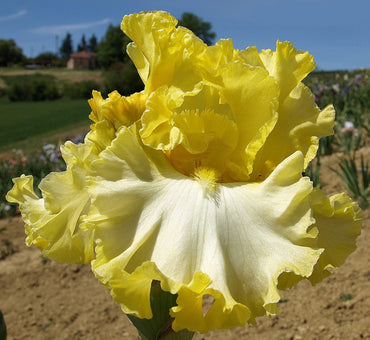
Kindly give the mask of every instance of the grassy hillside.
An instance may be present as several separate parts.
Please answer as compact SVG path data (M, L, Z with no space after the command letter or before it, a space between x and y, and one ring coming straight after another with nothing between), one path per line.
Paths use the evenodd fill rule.
M62 130L67 131L83 126L89 126L89 121L88 117L90 109L86 100L64 100L37 102L10 102L6 99L0 98L0 152L12 148L15 143L24 140L47 134L54 134Z

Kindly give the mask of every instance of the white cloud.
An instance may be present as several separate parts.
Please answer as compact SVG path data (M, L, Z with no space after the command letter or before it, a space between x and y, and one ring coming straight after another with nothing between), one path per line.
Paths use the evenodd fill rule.
M22 9L24 10L19 10L17 13L2 17L0 17L0 22L12 20L22 16L26 14L27 14L27 10L26 10Z
M74 24L60 25L44 26L36 28L32 30L34 33L47 34L57 34L63 32L69 32L87 29L106 24L112 21L111 19L107 18L104 19L99 21L98 21L83 23Z

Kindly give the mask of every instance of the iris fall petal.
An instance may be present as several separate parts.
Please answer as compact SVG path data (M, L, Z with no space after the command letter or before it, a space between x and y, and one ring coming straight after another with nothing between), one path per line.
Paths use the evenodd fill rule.
M276 287L278 276L286 270L305 277L310 276L322 250L300 245L313 236L306 231L314 221L311 216L309 198L312 188L308 178L301 178L303 163L302 153L297 152L279 165L264 183L217 184L215 188L206 189L195 179L189 178L175 171L161 152L141 145L132 131L122 128L111 146L101 153L101 159L94 163L95 182L90 186L93 202L87 221L95 227L95 236L98 241L93 269L102 282L108 286L125 311L131 311L133 302L130 297L146 302L136 312L139 317L151 317L148 296L151 280L160 280L169 291L179 294L178 305L171 313L175 318L174 327L176 331L185 328L205 332L214 328L227 328L235 326L240 322L254 321L254 317L273 311L280 297ZM201 307L202 297L207 294L215 298L214 306L204 318ZM196 323L184 316L189 313L199 313ZM139 268L150 268L150 274ZM138 289L145 295L138 298ZM112 206L112 201L121 203ZM142 164L140 170L135 164Z

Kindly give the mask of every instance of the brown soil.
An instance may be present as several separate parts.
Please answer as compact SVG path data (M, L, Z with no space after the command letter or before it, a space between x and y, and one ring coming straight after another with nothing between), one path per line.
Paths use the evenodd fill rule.
M4 257L0 262L0 308L3 312L7 324L9 340L36 339L137 339L136 330L122 313L118 305L114 303L107 289L99 284L88 266L68 265L45 261L34 247L29 248L24 245L24 230L22 221L17 217L7 220L0 220L0 257ZM198 334L195 339L267 339L271 340L278 339L370 339L370 274L369 257L370 209L364 212L363 232L358 240L358 248L348 259L343 266L333 271L332 275L321 283L313 287L307 282L302 282L292 289L282 292L282 298L279 304L280 315L270 318L260 318L256 327L249 325L231 330L211 332L205 335ZM326 184L323 189L329 194L344 190L341 181L333 172L327 169L336 165L339 156L335 155L326 158L321 173L321 180ZM368 159L370 150L368 147L363 153Z

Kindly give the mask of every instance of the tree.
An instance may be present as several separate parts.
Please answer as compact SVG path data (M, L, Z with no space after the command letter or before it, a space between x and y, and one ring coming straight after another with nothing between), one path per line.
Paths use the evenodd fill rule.
M59 59L57 54L52 52L46 51L48 52L43 52L34 58L35 62L40 65L50 66L51 65L58 65L58 63Z
M120 26L109 25L107 30L105 36L101 42L98 47L98 62L103 68L107 68L114 63L119 62L126 63L129 59L129 58L126 52L126 46L131 40L121 31Z
M88 50L87 49L87 45L85 36L83 33L81 40L81 41L78 45L78 46L77 50L80 51Z
M61 44L60 50L60 54L62 58L62 59L66 60L70 57L69 56L73 51L72 37L70 33L67 33Z
M13 64L21 63L25 58L23 55L22 50L20 47L18 47L13 39L6 40L0 39L0 66L5 66L5 67L9 66Z
M194 14L189 12L184 12L178 22L179 25L185 27L189 29L200 38L208 45L214 44L213 43L213 42L216 36L215 32L211 32L212 26L210 22L202 21L204 20Z
M97 38L94 33L89 40L87 47L88 50L92 52L97 52L98 44Z
M130 60L125 63L117 62L111 65L108 69L104 71L105 83L105 88L107 89L108 93L116 89L121 95L127 96L135 92L139 92L144 89L144 85L132 61Z

